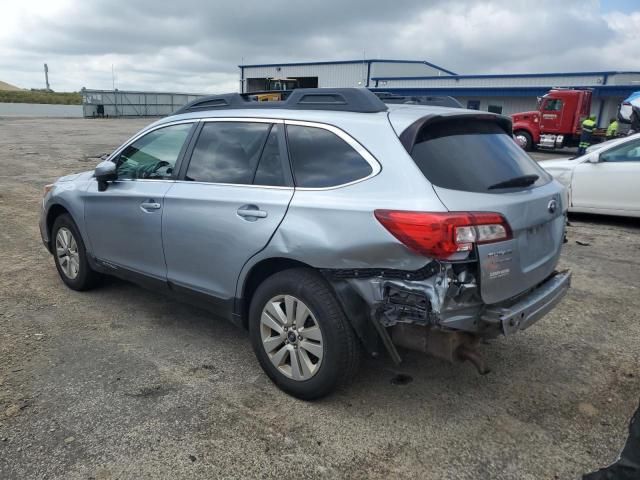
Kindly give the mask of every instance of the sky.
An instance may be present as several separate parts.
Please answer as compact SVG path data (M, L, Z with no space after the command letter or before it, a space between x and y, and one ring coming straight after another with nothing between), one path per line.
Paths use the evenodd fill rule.
M0 80L25 88L44 88L43 63L49 66L51 87L57 91L77 91L81 88L111 88L128 89L204 93L239 90L239 64L273 63L378 58L426 60L461 74L522 73L640 69L640 0L495 0L397 0L393 2L377 0L244 0L240 1L200 0L0 0Z

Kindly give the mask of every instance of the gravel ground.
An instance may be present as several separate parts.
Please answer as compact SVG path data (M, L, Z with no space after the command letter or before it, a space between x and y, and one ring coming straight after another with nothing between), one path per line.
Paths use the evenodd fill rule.
M628 420L637 406L640 389L640 228L637 222L605 217L573 217L561 263L574 271L573 288L560 306L527 332L482 346L493 372L481 377L468 365L453 365L417 354L409 354L399 369L388 360L367 360L352 387L312 404L287 397L270 383L254 359L246 333L198 309L166 299L128 283L112 280L97 290L80 294L67 289L57 277L53 262L41 243L37 226L42 186L60 175L92 168L100 154L109 151L149 121L145 120L0 119L0 437L0 478L7 479L313 478L536 479L574 479L614 460L625 440ZM413 380L400 386L390 381L401 372Z

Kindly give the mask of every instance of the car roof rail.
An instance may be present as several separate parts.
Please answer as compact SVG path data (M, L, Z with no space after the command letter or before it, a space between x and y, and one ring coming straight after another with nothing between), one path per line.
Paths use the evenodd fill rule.
M242 94L238 93L232 93L208 96L196 99L175 111L172 115L210 110L237 109L281 109L304 110L321 110L355 112L362 113L373 113L387 111L387 106L370 90L363 88L304 88L287 91L279 91L285 98L281 100L260 102L250 97L266 92L255 92Z
M410 104L436 106L455 108L464 108L462 104L453 97L449 96L408 95L401 95L390 92L374 92L384 103L391 104Z

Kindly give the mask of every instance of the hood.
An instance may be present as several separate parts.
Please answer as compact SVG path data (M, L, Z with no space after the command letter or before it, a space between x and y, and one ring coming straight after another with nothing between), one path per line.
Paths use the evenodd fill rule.
M516 113L511 115L512 120L514 123L518 121L529 120L539 120L539 113L536 109L532 111L522 112Z
M549 173L560 183L569 189L570 187L574 168L581 163L585 157L573 158L575 159L565 158L543 161L539 162L539 165L545 169Z
M560 158L540 161L539 165L546 170L553 169L572 169L581 162L581 158L568 158L564 157Z
M94 172L92 170L79 173L63 176L57 179L56 183L69 182L79 180L86 180L92 177Z

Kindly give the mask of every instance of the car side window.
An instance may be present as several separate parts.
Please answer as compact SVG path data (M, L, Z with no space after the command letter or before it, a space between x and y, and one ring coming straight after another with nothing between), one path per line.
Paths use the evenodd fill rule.
M173 125L157 129L138 139L124 149L117 158L117 173L118 179L165 179L171 177L181 150L193 124L189 123Z
M272 127L262 153L255 175L253 184L257 185L272 186L286 186L287 184L281 156L280 154L279 133L281 126L276 124Z
M561 99L548 99L544 107L544 111L558 111L562 110L563 102Z
M296 186L308 188L322 188L343 185L369 176L373 171L371 166L356 150L335 134L323 128L293 125L287 125L287 138Z
M640 141L632 141L610 149L600 155L600 160L603 162L625 162L640 161Z
M270 123L246 122L207 122L203 126L195 146L186 174L185 179L191 181L247 185L252 184L257 165L271 127Z

